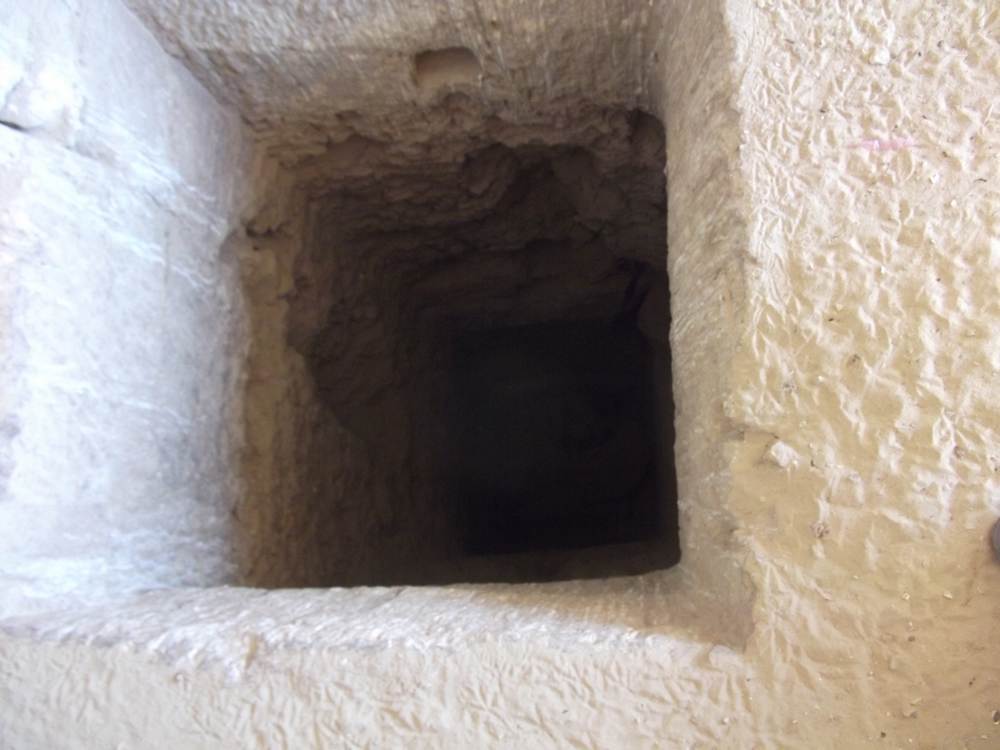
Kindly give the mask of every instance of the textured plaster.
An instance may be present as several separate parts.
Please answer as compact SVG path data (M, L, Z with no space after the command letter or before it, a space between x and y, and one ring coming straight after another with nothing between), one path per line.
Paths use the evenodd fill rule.
M256 343L282 353L297 231L281 227L305 205L288 171L326 150L339 102L352 109L351 128L373 138L382 129L419 133L421 92L407 66L423 50L468 46L511 99L507 115L524 125L537 112L572 114L573 97L654 111L666 125L669 269L684 559L677 569L641 577L544 585L270 591L216 588L151 593L119 605L4 621L0 638L0 738L9 747L415 747L990 748L1000 747L1000 676L991 655L1000 641L1000 570L986 540L1000 508L998 486L996 246L1000 241L996 164L1000 139L993 110L1000 56L1000 13L983 3L731 2L643 6L580 6L580 14L519 5L476 16L465 6L306 7L307 24L283 8L201 4L139 8L146 20L220 100L239 107L281 163L250 234L270 234L268 252L248 256L254 237L236 237L229 246L262 296L250 304ZM277 463L294 455L294 411L279 394L309 394L305 369L289 350L263 379L278 415L248 418L248 438L292 445L272 454ZM431 106L426 133L447 126L449 109ZM492 22L512 55L486 47ZM586 33L547 36L577 19ZM376 82L403 81L382 100ZM334 144L347 137L342 117L332 128ZM497 67L492 56L528 62Z
M996 173L1000 132L993 117L1000 23L996 9L974 3L936 4L778 6L762 3L740 15L736 33L742 68L741 171L747 188L749 240L743 260L747 304L740 320L732 393L724 408L742 437L732 447L732 467L742 477L731 501L758 585L753 648L777 685L796 683L812 692L823 713L863 735L926 746L994 747L1000 740L994 717L998 677L990 651L997 644L1000 573L985 541L1000 504L995 477L997 413L995 290L998 195Z

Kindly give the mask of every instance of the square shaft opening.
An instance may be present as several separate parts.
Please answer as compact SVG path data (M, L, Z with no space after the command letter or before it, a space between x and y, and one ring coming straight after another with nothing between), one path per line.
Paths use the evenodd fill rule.
M307 209L289 298L287 340L306 367L294 418L296 490L283 514L285 539L266 543L298 546L284 555L296 568L280 585L380 585L499 581L518 582L633 575L669 567L679 561L670 350L670 296L666 274L664 138L660 121L642 112L594 109L571 131L497 129L467 143L404 158L384 144L353 137L308 163Z

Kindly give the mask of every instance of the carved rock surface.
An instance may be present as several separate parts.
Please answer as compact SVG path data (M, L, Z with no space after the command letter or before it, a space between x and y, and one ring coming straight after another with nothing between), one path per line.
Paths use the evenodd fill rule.
M5 615L83 600L95 605L0 622L0 736L8 747L671 747L766 748L997 747L998 678L990 655L1000 640L1000 572L985 541L1000 511L1000 340L996 80L1000 15L988 2L746 2L179 2L129 3L182 70L117 3L99 1L2 9L0 216L3 230L4 386L2 545ZM430 338L398 336L399 324L457 310L529 322L558 307L563 252L582 258L568 291L595 290L583 307L622 300L620 259L663 267L622 209L646 211L621 166L647 163L666 142L666 248L682 561L676 568L639 576L542 584L268 590L216 586L222 579L273 588L321 584L328 571L408 559L406 545L371 555L370 529L392 533L402 518L384 468L411 456L412 441L366 441L365 432L410 434L396 363L429 362ZM662 346L667 295L652 284L636 324ZM543 193L501 221L494 210L526 174ZM345 510L322 517L305 501L317 486Z

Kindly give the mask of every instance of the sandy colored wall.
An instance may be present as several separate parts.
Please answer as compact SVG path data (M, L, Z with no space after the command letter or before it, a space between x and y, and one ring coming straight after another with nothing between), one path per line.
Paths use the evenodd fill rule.
M1000 205L993 181L1000 137L993 116L1000 16L982 3L827 3L806 7L732 0L723 7L697 2L664 9L664 30L651 45L664 69L647 84L667 126L670 255L679 439L692 454L679 458L686 557L677 571L638 578L540 586L276 591L221 589L164 592L111 608L2 623L0 729L9 747L418 747L989 748L1000 746L998 675L992 655L1000 638L1000 572L985 538L1000 509L993 477L997 438L995 260Z
M911 2L879 5L844 2L794 6L766 3L731 9L736 39L741 119L740 173L744 182L748 241L742 260L746 291L726 413L740 437L731 443L734 511L758 591L752 652L775 696L812 696L782 709L783 732L791 746L814 740L824 722L834 735L906 746L989 748L1000 744L995 713L1000 694L993 652L1000 637L1000 567L990 553L986 535L1000 511L996 480L998 309L996 304L998 216L997 163L1000 132L993 112L1000 52L1000 12L992 4Z
M32 6L8 1L0 5L0 215L2 338L2 478L0 490L0 614L50 607L54 601L99 601L131 590L172 585L220 583L230 575L228 528L237 480L232 470L241 346L238 270L220 259L219 250L244 189L237 177L250 155L238 117L221 109L183 67L165 55L145 28L116 2L43 3Z

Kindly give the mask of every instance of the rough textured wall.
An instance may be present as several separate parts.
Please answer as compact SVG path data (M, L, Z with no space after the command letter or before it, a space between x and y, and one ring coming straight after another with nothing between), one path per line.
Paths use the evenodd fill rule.
M44 3L30 7L8 1L0 6L0 242L3 333L0 517L0 614L50 606L54 600L98 600L130 590L170 585L218 583L229 576L228 526L235 485L233 458L240 351L238 270L218 255L242 187L236 178L248 156L238 117L223 111L179 63L166 56L146 29L116 2Z
M11 747L219 747L412 745L416 747L973 748L998 747L998 679L991 654L1000 638L1000 574L985 539L998 510L993 480L995 296L992 280L998 202L992 183L998 140L993 111L1000 31L996 11L977 3L746 3L726 4L676 3L651 54L650 98L661 103L668 141L670 241L676 327L673 339L683 358L696 356L695 331L706 339L705 368L678 362L678 431L684 492L686 558L677 572L618 580L538 586L259 592L231 589L155 594L123 607L3 624L0 726ZM754 586L752 633L742 617L746 576Z
M813 744L822 730L854 746L886 740L891 746L992 748L1000 745L1000 688L993 650L1000 639L1000 571L986 538L1000 508L997 482L999 311L996 301L1000 205L997 178L1000 131L994 111L1000 62L1000 10L992 3L763 3L733 10L741 84L741 167L750 235L743 260L746 292L726 414L741 437L732 444L733 503L758 590L751 652L765 672L776 705L767 721L791 746Z

